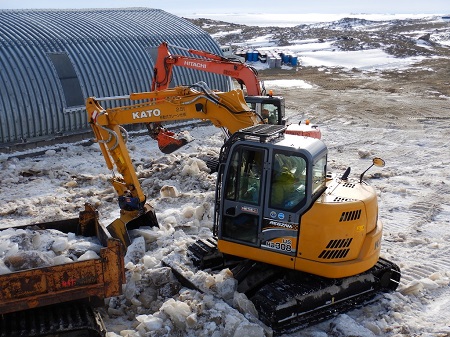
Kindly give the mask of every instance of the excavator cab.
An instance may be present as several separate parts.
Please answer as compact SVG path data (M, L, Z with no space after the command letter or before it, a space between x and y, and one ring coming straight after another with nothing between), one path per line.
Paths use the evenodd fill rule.
M240 131L234 134L228 143L224 145L222 156L227 159L219 168L218 200L216 206L216 227L219 250L225 254L230 254L294 269L295 259L299 237L301 216L326 189L326 166L327 148L320 140L309 138L301 139L284 134L285 127L276 125L258 125Z
M327 147L321 140L310 137L300 137L285 133L285 126L263 124L250 127L235 133L222 148L219 166L214 228L219 251L225 254L331 278L341 278L367 271L375 265L379 259L382 224L378 218L377 196L373 188L362 181L352 181L327 175Z
M274 96L270 93L266 96L246 96L245 99L246 102L249 107L262 117L267 124L276 125L286 125L285 108L285 101L284 97L280 96Z

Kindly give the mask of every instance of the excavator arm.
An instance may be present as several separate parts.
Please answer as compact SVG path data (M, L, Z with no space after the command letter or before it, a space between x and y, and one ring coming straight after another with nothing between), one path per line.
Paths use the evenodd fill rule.
M255 69L241 62L232 60L226 58L206 51L191 49L170 45L173 48L178 48L198 57L194 57L179 55L174 55L169 52L169 43L163 42L158 48L158 54L155 64L152 85L152 90L160 90L167 89L171 81L173 66L180 66L192 69L196 69L202 71L220 74L234 78L241 86L245 85L248 96L261 96L263 91Z
M109 170L113 171L115 167L117 171L121 174L123 178L115 176L112 180L113 187L120 196L130 193L141 202L145 202L145 196L142 191L132 164L126 145L126 138L124 138L126 132L121 125L110 119L109 112L103 108L100 104L101 99L98 100L92 97L87 99L87 110L89 117L89 121L94 132L95 138L99 145Z
M130 241L127 230L144 226L157 226L157 221L153 209L146 201L146 197L140 185L126 145L127 139L127 133L123 126L129 124L158 124L162 122L198 119L211 121L212 124L231 134L242 128L263 123L263 119L247 106L241 89L228 92L215 92L206 87L206 84L200 82L192 86L182 86L166 90L136 93L125 96L99 98L91 97L87 98L86 107L89 121L108 168L114 172L115 168L120 175L113 175L112 184L119 197L120 217L107 228L113 236L119 239L128 247ZM113 108L104 108L100 103L113 101L138 101L134 104L117 106ZM161 131L167 136L168 132L163 128ZM159 140L159 135L152 135Z
M196 119L203 120L208 120L217 127L224 128L231 134L242 128L263 123L263 119L247 106L241 90L234 90L227 92L218 92L210 90L203 82L190 86L184 86L158 91L135 93L125 96L105 98L88 97L87 104L88 117L96 135L112 137L111 141L121 139L116 136L117 130L110 131L121 125L147 123L156 123ZM140 101L140 103L105 109L100 105L99 101L116 100ZM114 148L116 143L112 143Z

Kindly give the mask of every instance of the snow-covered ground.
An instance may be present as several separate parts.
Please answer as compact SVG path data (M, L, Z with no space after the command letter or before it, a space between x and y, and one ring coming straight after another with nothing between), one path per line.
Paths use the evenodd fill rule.
M356 176L369 166L371 157L379 156L386 160L386 167L373 169L366 178L379 192L380 216L385 225L382 246L382 256L397 263L402 270L401 284L397 292L380 295L375 302L293 334L288 337L307 336L315 337L336 336L450 336L450 330L450 233L450 180L449 121L425 118L412 121L410 125L385 128L341 111L333 115L321 115L320 124L324 140L329 148L329 168L336 173L343 172L348 165L352 167L352 174ZM234 292L234 282L225 271L213 277L199 271L194 276L196 284L203 289L203 293L180 287L168 269L160 264L165 259L181 262L187 246L197 238L211 236L215 178L197 156L204 154L217 154L223 140L222 133L213 126L202 126L188 130L195 140L173 154L163 155L149 137L136 134L130 138L129 147L144 190L155 207L160 227L135 231L135 239L126 256L127 280L122 297L108 299L105 320L109 337L124 336L264 336L263 330L250 315L243 315L249 302ZM102 222L108 224L118 216L118 208L113 189L108 180L110 175L97 145L66 144L58 148L48 148L43 156L19 159L17 154L0 154L0 173L1 227L76 217L86 201L98 206ZM308 53L302 49L306 62L324 67L337 66L374 71L387 62L384 53L376 50L351 53L333 51ZM43 252L52 247L51 257L73 244L73 237L59 237L57 243L49 246L49 237L43 234L41 238L32 240L35 249ZM300 80L290 81L266 81L266 87L290 88L297 91L300 98L305 91L312 93L321 89ZM0 240L0 257L15 246L5 240ZM414 60L393 58L396 67L407 68ZM298 111L291 108L286 113L297 119ZM174 187L176 194L168 196L168 186ZM391 100L403 100L402 96L392 95ZM0 272L7 272L0 264ZM441 97L447 103L450 97ZM319 114L311 110L313 117ZM305 46L299 42L299 49Z
M368 14L343 13L339 14L311 13L268 13L261 11L262 12L248 13L230 13L220 14L196 12L177 13L179 16L193 19L198 18L205 18L246 25L251 26L267 27L268 26L289 27L293 27L298 25L325 22L337 21L343 18L363 18L367 20L378 21L400 20L405 19L420 18L436 16L443 16L440 14Z

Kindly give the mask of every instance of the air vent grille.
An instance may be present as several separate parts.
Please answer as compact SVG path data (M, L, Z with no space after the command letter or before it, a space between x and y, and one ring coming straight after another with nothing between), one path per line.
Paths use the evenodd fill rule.
M355 188L355 184L353 183L345 183L341 186L348 188Z
M343 212L341 215L339 222L351 221L360 219L361 213L362 212L360 208L359 210L349 211Z
M327 259L338 259L345 258L350 250L348 247L349 247L352 241L352 238L348 238L346 239L330 240L330 241L326 247L321 253L318 257L318 258Z
M333 199L333 202L351 202L356 201L356 199L341 197L338 196Z

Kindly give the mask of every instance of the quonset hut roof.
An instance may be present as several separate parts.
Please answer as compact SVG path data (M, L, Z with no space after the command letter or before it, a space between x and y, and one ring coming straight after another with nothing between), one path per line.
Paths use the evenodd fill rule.
M206 32L184 19L158 9L142 8L123 9L45 10L0 10L0 149L19 142L49 138L88 130L86 114L84 109L85 99L90 96L100 97L121 95L150 90L157 45L164 41L177 46L210 51L221 55L220 47ZM223 76L175 66L172 85L191 84L204 80L211 88L226 91L230 89L231 81ZM177 54L184 53L177 50Z

